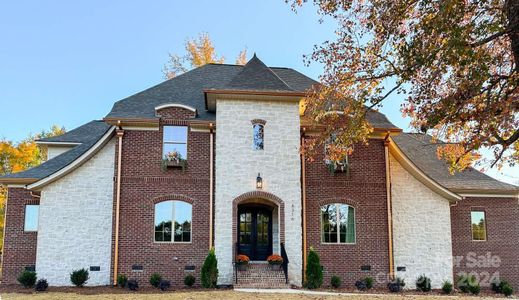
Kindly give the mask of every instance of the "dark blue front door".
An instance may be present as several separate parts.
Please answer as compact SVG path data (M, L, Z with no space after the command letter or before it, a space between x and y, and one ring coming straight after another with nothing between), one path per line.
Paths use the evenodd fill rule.
M239 209L238 220L238 254L245 254L252 260L266 260L267 257L272 254L272 212L268 209L256 207L245 207Z

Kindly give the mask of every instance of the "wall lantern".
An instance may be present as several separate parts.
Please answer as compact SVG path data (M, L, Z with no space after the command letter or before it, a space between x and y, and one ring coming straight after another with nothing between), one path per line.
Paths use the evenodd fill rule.
M261 178L260 173L258 173L258 175L256 179L256 188L258 189L262 189L263 185L262 176Z

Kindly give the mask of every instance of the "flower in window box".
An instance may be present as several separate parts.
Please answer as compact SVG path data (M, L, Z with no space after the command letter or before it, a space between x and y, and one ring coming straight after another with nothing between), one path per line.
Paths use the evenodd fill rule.
M272 254L274 255L270 255L267 259L268 263L272 265L281 265L283 263L283 259L280 255L276 254Z
M176 151L172 151L167 153L164 155L163 163L162 165L164 170L168 168L169 167L177 167L182 168L184 171L188 163L187 162L185 158L184 160L180 152Z

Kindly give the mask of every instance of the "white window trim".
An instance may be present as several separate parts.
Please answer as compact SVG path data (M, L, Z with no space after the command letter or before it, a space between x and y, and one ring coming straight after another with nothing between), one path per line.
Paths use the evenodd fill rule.
M181 159L187 160L188 156L188 146L189 134L189 130L188 126L180 125L164 125L162 135L163 133L162 148L162 158L164 159L166 154L164 151L164 145L168 144L171 145L186 145L186 155ZM186 129L186 141L184 141L166 140L164 134L166 126L167 127L185 127Z
M322 205L319 207L320 217L320 221L321 225L320 229L320 233L321 239L320 237L321 244L330 245L356 245L356 231L357 227L356 218L356 209L354 206L344 203L329 203L331 204L326 204ZM337 214L337 242L324 242L323 237L323 233L324 227L322 215L323 213L321 209L321 207L325 206L327 205L334 205L336 206ZM354 227L354 242L352 243L345 242L343 243L340 242L340 211L339 206L341 205L346 205L349 207L353 208L353 214L355 226Z
M253 150L256 151L264 151L265 149L265 124L259 122L256 122L252 123L252 129L253 134L252 138L253 142ZM255 138L255 126L258 125L262 127L262 135L263 145L261 149L259 149L255 148L254 140Z
M154 207L153 230L153 242L156 244L191 244L193 241L193 204L186 201L178 200L164 200L166 201L161 201L154 204L153 209ZM155 236L156 231L155 228L156 224L155 223L156 205L162 203L166 202L183 202L188 204L191 205L191 220L190 237L190 241L188 242L180 241L182 242L174 241L174 225L175 207L174 203L173 203L172 208L172 220L171 218L172 224L171 241L156 241Z
M38 232L39 224L39 215L40 209L39 204L25 204L24 209L24 230L22 231L27 232ZM37 218L36 229L34 230L27 230L25 224L26 226L27 210L27 206L38 206L38 213Z
M472 209L471 207L470 214L470 218L471 236L471 241L474 242L486 242L488 239L488 233L487 224L486 211L481 209ZM474 239L474 235L472 219L472 213L475 212L482 212L484 217L485 233L485 238L482 240L476 240Z

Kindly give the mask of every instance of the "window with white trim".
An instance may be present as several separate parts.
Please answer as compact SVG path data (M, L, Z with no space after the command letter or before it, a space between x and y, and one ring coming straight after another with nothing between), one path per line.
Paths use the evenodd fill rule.
M264 148L264 124L257 123L253 123L253 149L256 150L263 150Z
M165 201L155 204L155 236L154 238L155 242L170 242L174 243L191 242L192 207L192 204L182 201L171 200L169 201Z
M24 222L24 231L29 232L36 232L38 229L39 209L39 205L35 204L30 204L32 205L25 205Z
M186 126L163 126L163 159L176 160L187 160L187 149L188 127Z
M475 241L484 241L487 239L486 220L485 215L485 211L471 211L471 217L472 235L472 239Z
M356 240L355 233L355 208L349 205L338 203L334 203L332 204L324 205L320 207L321 219L321 243L332 243L355 244Z

